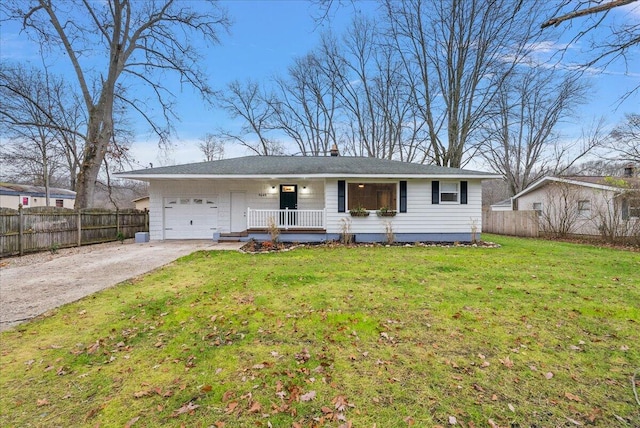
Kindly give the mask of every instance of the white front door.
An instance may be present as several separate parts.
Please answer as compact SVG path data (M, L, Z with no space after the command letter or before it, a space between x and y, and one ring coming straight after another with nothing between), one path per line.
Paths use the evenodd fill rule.
M230 232L242 232L247 229L246 208L246 196L244 192L231 192L231 210L230 214L231 220L231 225Z
M218 220L217 196L210 197L169 198L165 198L164 203L164 239L213 239L213 233L217 230Z

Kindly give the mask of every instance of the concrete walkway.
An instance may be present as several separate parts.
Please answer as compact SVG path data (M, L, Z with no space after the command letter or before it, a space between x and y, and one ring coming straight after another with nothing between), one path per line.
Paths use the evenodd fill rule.
M130 243L122 245L100 245L81 247L74 253L53 258L44 255L25 266L9 267L0 268L0 332L33 318L59 306L75 301L96 292L153 270L198 250L237 250L244 244L240 243L214 243L210 241L156 241L145 243Z

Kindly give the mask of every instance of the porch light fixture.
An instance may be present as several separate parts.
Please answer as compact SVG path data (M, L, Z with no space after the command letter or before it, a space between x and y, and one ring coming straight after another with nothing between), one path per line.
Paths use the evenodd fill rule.
M272 188L270 189L275 190L276 188L276 186L274 185L270 187Z
M359 184L358 185L359 188L363 188L366 186L362 183L361 183Z

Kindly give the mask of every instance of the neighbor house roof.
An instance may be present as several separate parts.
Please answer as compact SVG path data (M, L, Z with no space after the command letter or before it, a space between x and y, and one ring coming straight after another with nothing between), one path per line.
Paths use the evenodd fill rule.
M512 197L516 199L522 196L540 188L550 183L563 183L595 189L617 192L626 190L625 187L616 186L616 181L620 180L632 187L637 186L640 182L639 178L617 177L591 176L574 176L560 177L546 176L535 182L525 189Z
M248 156L214 161L136 170L117 174L119 177L142 180L176 178L296 178L329 177L338 178L345 177L374 178L378 177L411 178L478 178L483 179L498 178L502 176L489 173L462 169L420 164L373 158L340 156L328 157L276 156Z
M36 197L46 197L46 189L42 186L38 186L7 183L0 183L0 194L5 195L17 196L26 195ZM60 188L50 187L49 190L49 195L51 198L64 199L75 199L76 195L76 192L69 190Z

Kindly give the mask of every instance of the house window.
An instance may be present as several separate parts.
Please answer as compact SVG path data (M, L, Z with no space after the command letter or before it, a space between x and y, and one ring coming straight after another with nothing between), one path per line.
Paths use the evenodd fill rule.
M440 202L448 202L457 203L459 200L459 182L440 182Z
M591 211L590 205L590 201L588 200L582 200L578 201L578 216L582 218L586 218L590 217Z
M540 202L534 202L533 205L533 209L539 217L540 216L542 215L542 203Z
M397 194L397 183L348 183L348 209L361 207L367 210L378 210L382 208L387 208L392 210L396 210L397 204L396 194Z
M64 207L64 201L61 199L56 199L55 202L55 206L60 208Z
M640 198L629 199L629 217L634 218L640 218Z

